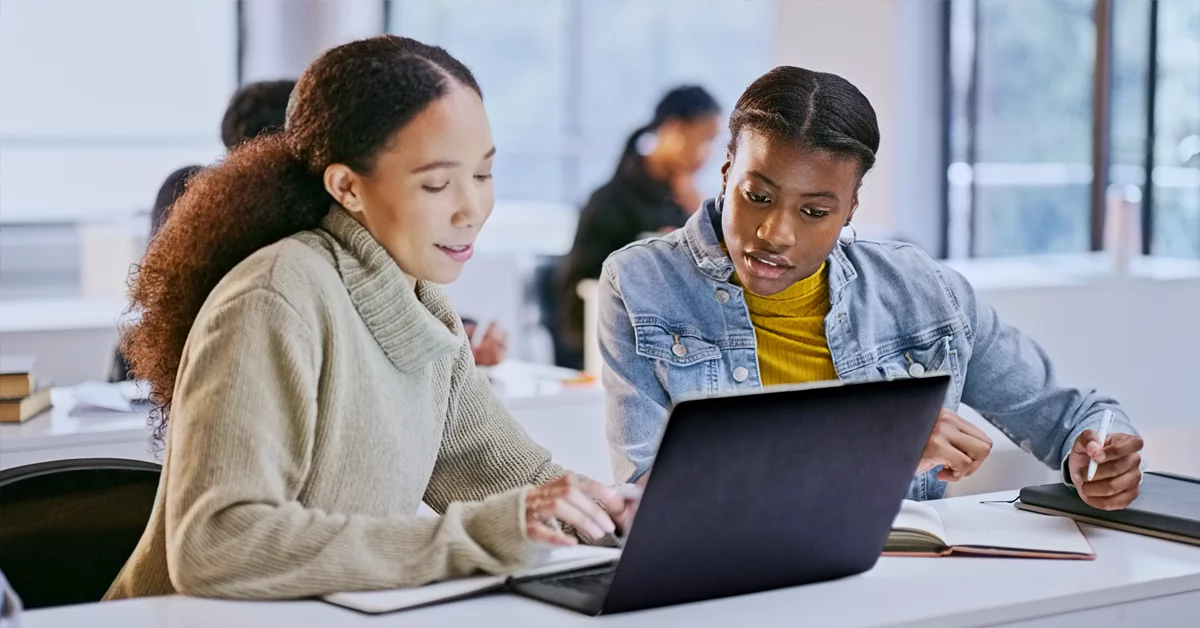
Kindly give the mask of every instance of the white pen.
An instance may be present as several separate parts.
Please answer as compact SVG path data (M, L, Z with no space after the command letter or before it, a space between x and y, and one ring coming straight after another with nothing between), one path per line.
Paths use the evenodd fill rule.
M472 347L476 347L481 344L492 324L490 320L486 321L481 319L476 324L474 332L470 340Z
M1103 417L1098 435L1098 439L1102 447L1105 445L1113 422L1114 415L1111 409L1106 409ZM1087 480L1091 482L1097 469L1097 463L1094 459L1090 459L1088 467Z

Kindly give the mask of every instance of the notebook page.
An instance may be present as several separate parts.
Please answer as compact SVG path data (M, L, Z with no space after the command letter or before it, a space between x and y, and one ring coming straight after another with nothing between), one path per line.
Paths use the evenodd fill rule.
M501 588L508 576L476 576L409 588L379 591L335 593L324 597L325 601L362 612L376 614L402 610L454 599ZM620 550L616 549L583 545L563 548L545 548L536 555L529 565L513 574L513 578L524 578L584 568L612 562L620 557Z
M548 548L544 550L532 561L530 565L515 572L512 577L516 579L521 579L585 568L605 564L620 559L621 549L593 546L579 545L571 547Z
M940 512L948 544L952 546L969 546L1031 551L1068 553L1094 555L1091 546L1074 521L1065 517L1051 516L1023 511L1010 504L985 504L968 501L932 502L927 504Z
M376 614L402 610L454 599L499 588L504 584L506 578L499 576L480 576L453 580L404 589L377 591L335 593L324 597L325 601L366 613Z
M906 499L902 501L901 508L892 526L892 530L914 530L924 532L931 535L940 540L944 544L949 544L946 539L946 533L939 512L929 505Z

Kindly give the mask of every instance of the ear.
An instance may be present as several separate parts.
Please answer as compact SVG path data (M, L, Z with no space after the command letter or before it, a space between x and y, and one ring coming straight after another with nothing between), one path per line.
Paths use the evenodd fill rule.
M856 189L853 194L851 201L851 207L848 213L846 221L847 225L852 221L859 205L858 190Z
M364 202L361 195L362 185L361 177L345 164L333 163L326 168L323 175L323 181L326 191L344 208L352 213L361 213L364 209Z
M728 177L732 164L732 159L733 157L730 153L720 169L721 175L721 194L725 193L728 181Z

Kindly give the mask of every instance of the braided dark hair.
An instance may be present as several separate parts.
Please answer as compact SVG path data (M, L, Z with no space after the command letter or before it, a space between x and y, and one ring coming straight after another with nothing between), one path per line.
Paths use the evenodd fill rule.
M860 160L860 178L873 166L880 141L880 134L875 112L869 101L854 85L837 75L790 66L778 66L755 80L740 97L730 117L730 132L729 155L735 154L740 132L744 129L751 129L770 136L798 143L815 150L856 157Z

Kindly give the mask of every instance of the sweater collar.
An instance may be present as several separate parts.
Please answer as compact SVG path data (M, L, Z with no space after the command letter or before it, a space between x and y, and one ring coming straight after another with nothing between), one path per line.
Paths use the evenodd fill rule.
M461 322L448 297L439 285L420 279L414 289L395 261L363 226L339 207L335 206L322 222L322 228L332 236L337 245L333 249L334 264L358 313L385 354L398 369L408 372L458 349L462 341Z

